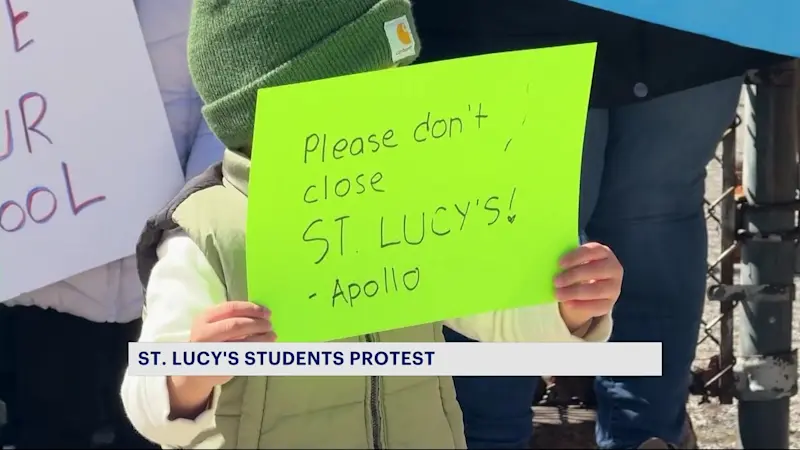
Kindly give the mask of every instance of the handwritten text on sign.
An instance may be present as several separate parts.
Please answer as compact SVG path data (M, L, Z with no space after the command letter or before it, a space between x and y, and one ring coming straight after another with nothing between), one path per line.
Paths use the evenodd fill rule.
M100 0L84 0L73 2L38 2L31 0L4 0L0 7L0 62L0 198L0 297L1 301L130 254L144 219L158 208L180 187L182 176L133 4Z
M576 244L579 179L582 142L595 47L586 45L490 55L390 70L263 90L259 96L248 214L247 258L249 296L272 309L277 334L282 341L325 341L500 309L552 301L552 281L558 257Z

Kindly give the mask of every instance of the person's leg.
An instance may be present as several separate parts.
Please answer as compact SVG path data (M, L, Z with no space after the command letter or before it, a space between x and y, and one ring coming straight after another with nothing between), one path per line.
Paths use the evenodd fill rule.
M12 324L13 324L13 308L7 307L0 304L0 404L0 439L0 447L5 446L13 445L14 441L14 418L13 414L14 406L15 378L15 369L14 371L15 360L13 339L14 339Z
M90 448L93 436L104 424L107 411L101 386L107 375L108 358L104 350L111 337L109 324L96 323L71 315L33 306L15 306L14 336L16 344L16 403L14 412L19 424L17 447L21 449L32 448Z
M113 324L114 328L113 340L110 346L108 355L111 365L104 396L108 399L110 412L109 416L110 424L114 433L114 441L110 448L129 449L159 449L159 446L148 441L138 433L128 419L123 406L120 394L121 386L128 363L128 343L138 341L141 330L142 320L139 319L128 323Z
M458 401L463 413L467 447L471 449L528 449L532 432L532 405L539 377L491 377L457 376L453 378ZM445 327L444 336L448 342L473 342L473 341Z
M694 355L704 299L707 241L703 204L705 169L725 129L733 119L743 79L736 78L662 97L645 103L618 108L609 113L609 133L600 196L587 228L588 238L608 244L616 253L625 269L622 294L615 308L612 342L646 341L663 343L663 377L600 377L595 381L598 404L597 438L600 448L635 448L650 437L658 437L670 442L678 442L684 425L690 366Z
M532 435L532 421L533 417L532 404L539 382L539 377L464 377L453 377L458 400L464 415L465 432L468 448L483 449L499 449L528 448ZM606 143L607 115L605 110L591 110L587 122L582 169L580 214L582 218L579 225L582 229L588 220L588 216L595 202L601 178L603 163L603 151ZM447 342L471 342L471 340L445 327L444 334ZM578 230L576 230L576 243L578 239Z

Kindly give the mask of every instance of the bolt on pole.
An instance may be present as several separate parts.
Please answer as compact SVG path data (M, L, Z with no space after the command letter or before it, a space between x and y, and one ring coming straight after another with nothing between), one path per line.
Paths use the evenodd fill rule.
M741 301L742 312L739 326L740 348L735 377L737 393L740 443L744 449L789 449L789 400L797 392L797 359L792 347L792 308L795 294L794 287L797 229L796 223L798 176L797 149L797 75L795 62L790 62L757 72L756 87L748 86L755 120L745 120L751 127L755 124L754 140L745 147L743 174L743 183L746 199L740 206L740 223L739 238L742 244L741 284L754 286L753 293ZM769 297L758 292L770 292Z

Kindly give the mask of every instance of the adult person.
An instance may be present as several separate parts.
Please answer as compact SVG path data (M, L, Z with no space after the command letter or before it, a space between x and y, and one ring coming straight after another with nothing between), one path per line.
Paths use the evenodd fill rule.
M485 53L587 42L599 42L584 148L579 225L591 239L604 243L617 251L626 273L621 297L614 310L615 324L611 341L662 341L664 360L662 377L597 377L595 384L599 405L597 413L597 443L600 448L636 448L643 444L693 446L685 433L688 374L693 359L704 299L707 238L702 208L705 169L725 128L733 121L745 70L778 61L779 57L602 11L564 0L438 0L414 4L423 49L418 63ZM506 378L455 377L457 393L464 415L468 445L473 448L526 448L531 436L531 403L537 381L534 377ZM449 341L469 341L464 336L445 330ZM558 151L541 147L531 151Z
M68 279L20 296L6 303L7 308L0 308L11 331L6 337L13 343L10 349L16 356L8 366L13 370L12 394L8 396L12 442L18 448L88 448L97 441L97 431L110 427L116 438L112 445L121 448L155 448L135 432L125 416L119 396L119 390L127 363L127 343L138 338L144 301L133 256L88 271ZM134 0L141 27L162 97L180 161L187 177L192 177L222 157L223 146L209 130L201 114L202 103L192 84L188 69L186 45L192 0ZM118 114L125 114L125 105L119 105ZM131 122L131 133L137 133L136 124Z

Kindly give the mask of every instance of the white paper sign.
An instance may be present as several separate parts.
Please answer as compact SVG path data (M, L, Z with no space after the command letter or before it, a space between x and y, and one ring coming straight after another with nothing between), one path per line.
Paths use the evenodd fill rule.
M132 0L71 0L67 1L3 0L0 7L0 45L0 302L116 259L131 255L146 218L163 206L183 185L183 178L163 106Z

